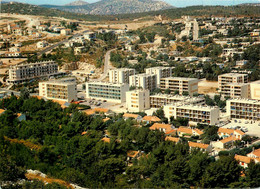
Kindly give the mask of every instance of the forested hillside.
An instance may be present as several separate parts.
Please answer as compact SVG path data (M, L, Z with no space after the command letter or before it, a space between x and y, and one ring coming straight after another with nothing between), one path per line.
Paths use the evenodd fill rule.
M14 4L7 3L3 3L2 6L2 13L7 13L26 14L47 16L54 17L63 17L71 19L76 19L92 21L121 20L131 20L139 18L147 17L151 19L152 18L157 15L161 15L167 18L174 19L179 18L184 15L197 16L240 16L238 15L245 16L260 16L260 6L218 6L195 6L183 8L177 8L158 11L154 11L142 13L129 14L107 15L102 16L100 15L78 14L69 12L62 11L55 9L51 9L33 5L18 3L12 3Z
M122 115L111 115L109 122L103 122L104 115L88 116L78 111L77 105L72 105L68 108L62 109L59 104L49 101L40 100L36 98L29 98L24 94L19 99L14 96L0 101L0 108L7 110L0 117L0 183L4 181L16 181L24 176L25 170L30 169L38 170L52 177L57 178L89 188L188 188L192 186L197 186L206 188L249 187L255 187L260 186L260 165L251 162L248 169L243 170L234 159L233 154L227 153L218 160L205 153L195 150L190 152L187 141L183 138L181 143L177 144L166 140L163 132L149 130L149 126L138 127L136 122L132 120L123 121ZM139 150L142 154L139 158L130 163L127 158L128 150ZM41 182L27 182L22 186L15 186L15 188L44 188ZM37 149L25 143L10 142L11 139L23 140L35 144ZM20 121L16 118L18 113L26 113L27 121ZM105 134L110 136L110 142L101 141ZM61 188L56 185L46 186L45 188ZM7 185L1 188L11 188ZM249 148L249 153L253 148Z

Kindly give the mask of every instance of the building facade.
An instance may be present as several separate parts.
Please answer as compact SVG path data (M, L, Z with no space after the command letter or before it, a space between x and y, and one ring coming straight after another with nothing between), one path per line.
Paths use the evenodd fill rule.
M77 87L76 80L73 78L69 79L57 80L43 82L39 82L39 96L41 96L51 100L60 100L68 102L77 101Z
M155 95L150 96L150 104L151 108L160 108L168 104L173 104L181 102L183 103L190 104L203 104L205 103L205 99L204 98L196 97L190 98L192 97L176 95L175 96L171 95L163 94L157 94Z
M118 84L99 82L87 82L86 85L86 97L88 98L92 98L110 101L117 102L121 103L126 101L126 92L129 91L129 85L127 84Z
M43 61L45 62L40 62L25 64L17 65L10 67L9 72L9 78L8 82L11 83L20 83L34 78L48 76L54 74L56 74L58 71L58 64L53 61Z
M228 83L230 84L223 85L222 88L221 93L224 97L237 98L249 98L250 89L250 85L247 83Z
M126 92L126 107L128 111L133 112L141 112L145 110L150 108L150 104L149 97L150 99L150 94L149 90L138 89L140 90L135 90Z
M185 118L189 119L189 121L197 123L202 123L206 124L213 125L217 124L219 121L219 108L217 107L201 106L191 105L187 105L179 103L179 104L168 105L164 106L164 111L165 115L169 120L171 116L172 117L175 119L180 118Z
M160 83L160 79L162 78L171 77L172 75L172 68L170 67L153 67L145 69L146 74L156 74L157 78L157 85L159 88Z
M134 86L139 88L140 86L143 89L149 89L150 91L154 91L152 90L156 89L157 85L157 76L154 74L139 74L137 75L133 75L129 77L129 82L130 86Z
M250 83L250 89L251 99L260 100L260 80Z
M121 68L122 69L117 69L109 70L109 82L112 83L128 83L129 85L129 76L134 75L135 75L135 69Z
M162 78L160 81L160 88L161 90L165 90L169 89L173 94L176 91L178 91L181 96L184 92L186 92L191 96L195 93L199 92L198 91L198 82L199 80L195 78L191 78L173 77L169 77L167 78Z
M230 119L245 119L255 121L260 121L260 101L258 100L239 99L229 99L231 100L227 100L226 104L227 114L228 115Z

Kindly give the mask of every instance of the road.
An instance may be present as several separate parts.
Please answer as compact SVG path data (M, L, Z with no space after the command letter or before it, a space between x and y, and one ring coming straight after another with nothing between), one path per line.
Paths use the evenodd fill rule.
M100 76L101 77L92 81L101 81L105 79L107 77L109 69L113 69L114 68L111 64L110 59L110 55L112 51L116 50L117 49L112 49L108 51L107 52L105 55L104 71L102 75Z
M15 91L6 89L0 88L0 92L3 92L1 91L11 93L13 92L15 96L16 95L19 96L20 94L20 92Z

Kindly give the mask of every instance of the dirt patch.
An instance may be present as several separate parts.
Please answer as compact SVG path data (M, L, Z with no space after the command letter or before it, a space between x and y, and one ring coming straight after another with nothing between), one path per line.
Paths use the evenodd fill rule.
M31 149L38 150L40 150L42 147L43 146L32 143L28 141L15 139L11 139L7 137L3 137L6 139L4 140L7 140L13 143L17 143L22 144Z

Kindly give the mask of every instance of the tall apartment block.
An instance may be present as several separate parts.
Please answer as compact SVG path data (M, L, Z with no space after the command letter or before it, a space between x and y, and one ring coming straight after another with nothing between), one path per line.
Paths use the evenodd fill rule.
M134 75L135 75L135 69L121 68L119 69L117 69L109 70L109 82L112 83L129 83L129 76Z
M129 91L129 84L118 84L99 82L87 82L86 85L86 97L88 98L92 98L110 101L121 103L126 101L126 92Z
M199 104L204 104L205 102L205 98L197 97L192 97L192 98L187 96L173 95L161 94L158 94L150 96L150 104L151 108L160 108L168 104L173 104L181 102L181 103L190 104L194 104L192 105Z
M250 96L249 97L250 89L250 84L248 83L229 83L224 85L223 84L221 94L226 97L237 98L249 98Z
M179 103L179 104L168 105L164 106L165 118L166 116L169 120L173 115L174 119L181 118L186 118L193 122L198 123L203 123L211 125L214 125L218 123L219 121L219 109L218 107L202 106L187 105Z
M68 102L75 101L77 101L77 87L76 80L73 78L67 79L69 78L65 79L59 80L54 80L43 82L39 82L39 96L41 96L51 100L60 100Z
M133 75L129 77L129 82L130 86L141 87L143 89L149 89L150 91L154 91L152 90L156 89L157 85L157 76L154 74L136 74L138 75Z
M48 76L54 74L58 72L58 64L53 61L43 61L45 62L41 62L26 64L17 65L10 67L9 72L9 76L8 83L14 83L14 84L23 82L34 78Z
M172 75L172 68L170 67L151 67L153 68L149 68L145 69L147 75L148 74L156 74L157 78L157 85L159 88L160 83L160 79L162 78L171 77Z
M238 83L248 83L248 76L247 74L231 73L227 73L218 76L218 84L219 92L223 94L224 96L235 97L239 96L240 98L244 96L246 96L245 93L244 95L246 86L241 85ZM232 84L234 85L231 85ZM248 96L248 93L247 95Z
M228 115L230 119L245 119L255 121L260 121L260 101L258 100L239 99L229 99L231 100L227 100L226 104L227 114Z
M126 92L126 107L128 111L133 112L141 112L145 110L150 108L150 104L149 97L150 99L150 94L149 90L137 89L139 90L135 90Z
M164 90L169 89L170 89L171 93L174 93L175 91L179 91L179 94L182 95L184 91L185 92L189 92L188 93L191 97L193 94L198 92L198 82L199 80L195 78L191 78L173 77L169 77L167 78L162 78L160 81L160 89Z
M260 80L253 82L250 83L250 89L251 99L260 100Z

